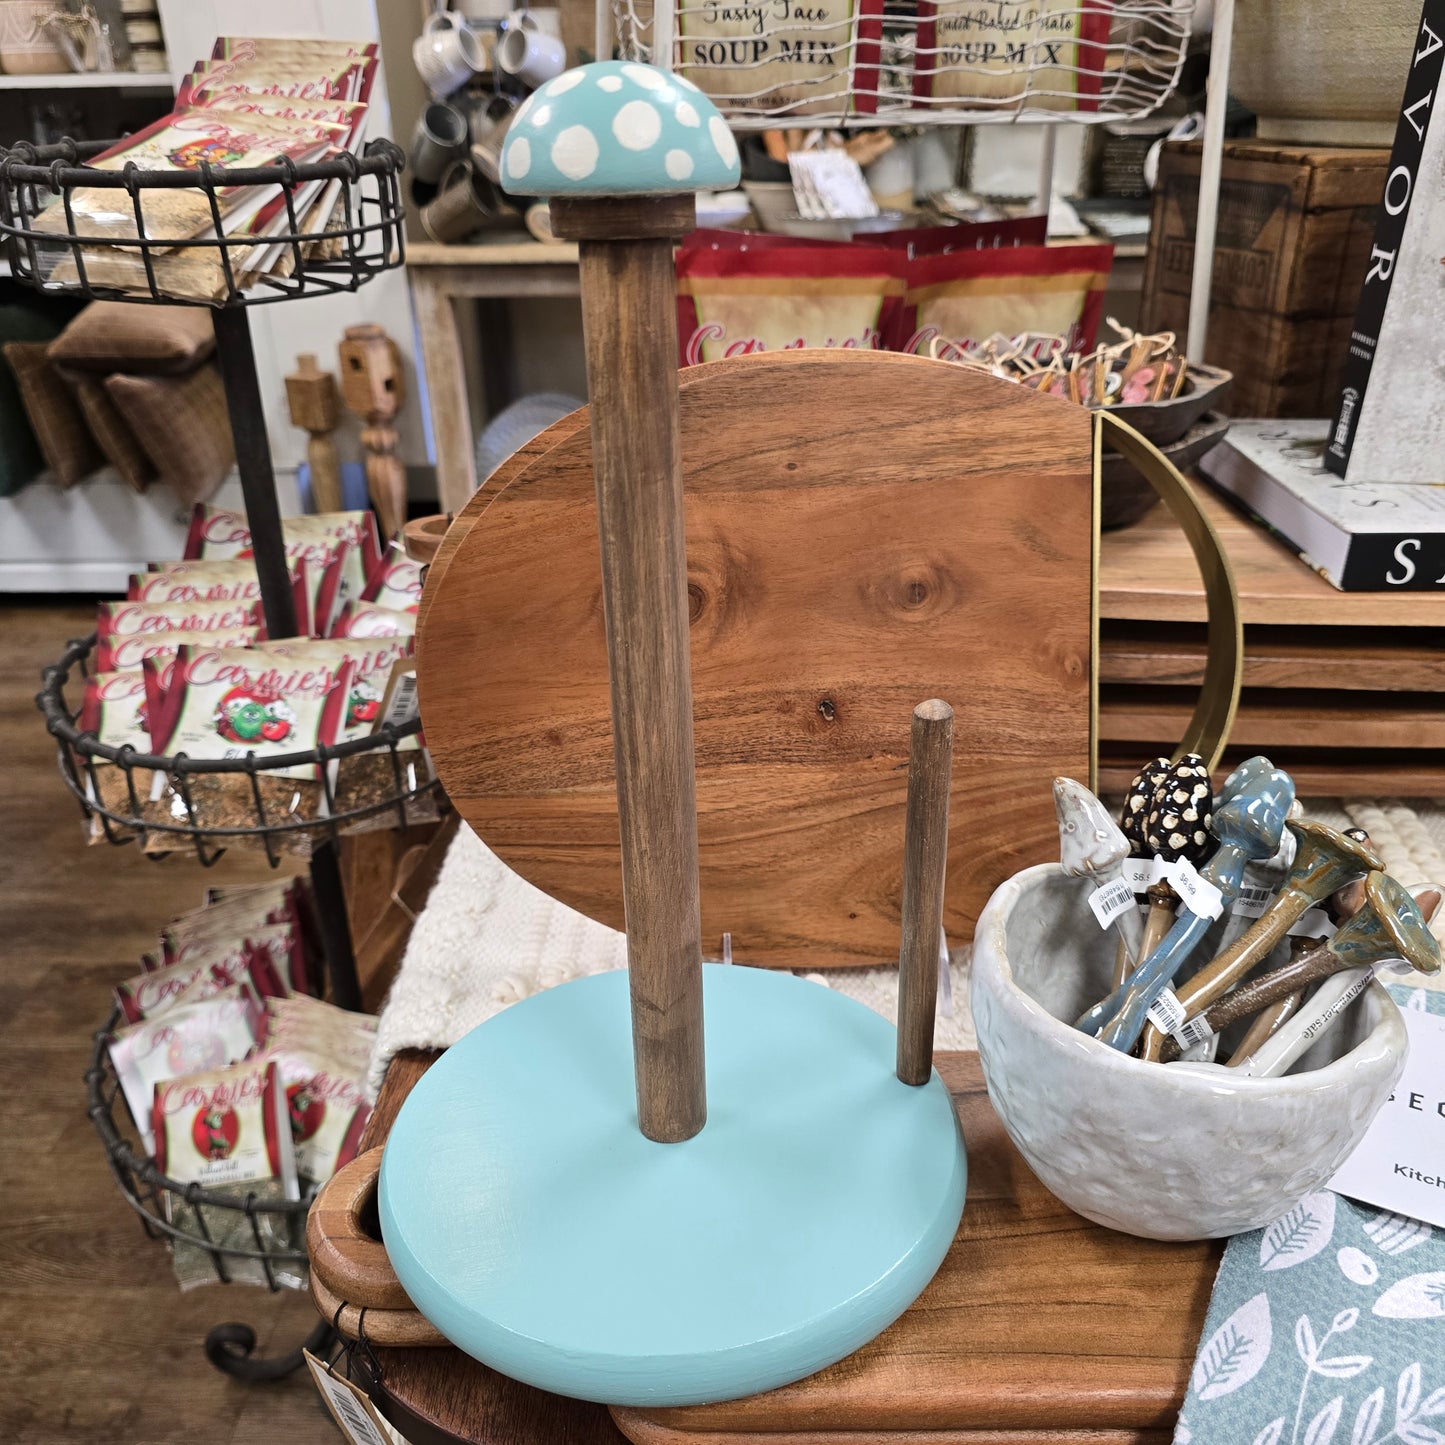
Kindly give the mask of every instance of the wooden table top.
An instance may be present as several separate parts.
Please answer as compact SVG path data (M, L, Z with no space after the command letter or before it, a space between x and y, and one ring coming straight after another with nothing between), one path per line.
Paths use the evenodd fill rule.
M1245 624L1445 627L1445 595L1420 592L1348 593L1337 590L1269 532L1225 501L1206 481L1195 480L1195 491L1220 537L1233 568ZM1203 588L1188 542L1166 509L1159 505L1132 526L1102 535L1100 559L1100 618L1108 619L1186 622L1203 622L1206 618Z
M562 242L546 244L530 240L499 240L491 243L459 245L419 242L407 244L405 261L408 269L446 267L531 265L536 264L577 265L579 253L576 243Z
M987 1099L976 1054L943 1054L935 1062L955 1097L969 1151L968 1202L957 1239L937 1277L913 1307L883 1335L852 1356L805 1381L741 1401L686 1409L617 1411L559 1398L516 1383L453 1350L378 1350L387 1411L414 1445L435 1441L487 1442L493 1445L616 1445L625 1437L651 1445L720 1445L765 1440L768 1445L822 1445L823 1441L921 1438L933 1445L1021 1445L1025 1441L1108 1445L1169 1440L1187 1384L1221 1249L1217 1242L1178 1245L1138 1240L1093 1225L1070 1211L1041 1185L1011 1144ZM434 1056L407 1052L392 1064L362 1147L383 1141L401 1103Z

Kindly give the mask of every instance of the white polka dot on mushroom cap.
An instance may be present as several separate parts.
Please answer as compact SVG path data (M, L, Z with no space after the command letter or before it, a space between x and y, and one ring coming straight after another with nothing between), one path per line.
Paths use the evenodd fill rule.
M709 133L719 156L727 166L737 163L738 155L736 144L728 127L719 115L713 115L708 122Z
M563 130L554 140L551 150L551 160L556 169L571 180L581 180L591 175L596 167L599 155L599 144L591 131L584 126L574 125Z
M675 117L680 124L690 127L697 127L700 123L700 118L696 109L689 103L684 100L677 103L674 112Z
M551 97L560 96L581 83L584 77L581 70L566 71L549 82L537 93Z
M624 83L621 76L613 74L608 74L598 78L597 83L598 87L607 92L614 93L620 90Z
M538 106L535 112L530 118L530 124L538 128L544 127L550 122L552 115L552 107L546 103Z
M529 142L524 137L515 137L506 149L506 170L509 177L516 180L522 180L531 168L531 150Z
M612 121L612 131L619 143L628 149L636 151L645 150L655 144L660 135L662 125L661 116L654 105L644 100L633 100L623 104Z
M669 82L669 75L653 68L633 63L622 65L622 73L645 89L656 90L664 88Z
M679 149L667 151L665 158L665 168L668 175L673 180L682 181L687 179L693 173L694 165L692 158L685 152Z

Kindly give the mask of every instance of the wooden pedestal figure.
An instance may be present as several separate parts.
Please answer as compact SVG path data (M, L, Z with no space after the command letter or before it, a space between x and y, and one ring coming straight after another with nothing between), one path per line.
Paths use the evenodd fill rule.
M301 354L297 360L297 371L285 378L290 419L294 425L308 432L307 453L313 509L322 513L340 511L343 507L340 467L333 435L340 419L340 400L334 374L319 370L315 354Z
M596 62L543 85L515 115L501 159L507 189L549 197L555 234L579 242L601 588L609 670L629 970L575 980L504 1010L451 1048L407 1099L386 1146L377 1193L385 1245L407 1298L455 1344L506 1374L560 1393L614 1403L684 1404L742 1396L802 1377L871 1340L914 1300L943 1260L961 1216L967 1173L956 1114L921 1037L906 1052L920 1088L896 1078L897 1034L883 1018L843 995L782 973L701 963L687 558L684 544L672 245L694 225L693 190L737 183L738 153L723 118L692 84L635 62ZM911 898L936 971L943 847L919 848ZM927 796L947 798L946 766L937 749L918 765ZM918 823L940 822L937 808L919 807Z
M339 348L342 396L348 409L365 423L360 439L366 452L365 465L369 495L378 515L384 539L399 535L406 519L406 482L404 466L395 454L399 436L393 424L404 402L404 379L399 350L379 325L364 324L348 327Z

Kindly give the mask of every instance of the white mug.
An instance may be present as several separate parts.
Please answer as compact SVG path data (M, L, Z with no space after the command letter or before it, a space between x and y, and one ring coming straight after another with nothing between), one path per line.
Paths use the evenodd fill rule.
M474 75L489 68L485 48L480 39L451 11L430 14L412 49L415 68L432 95L440 99L452 94Z
M534 90L563 72L566 67L566 50L560 39L541 30L529 14L523 12L510 22L499 39L496 50L497 63L503 71L521 81Z

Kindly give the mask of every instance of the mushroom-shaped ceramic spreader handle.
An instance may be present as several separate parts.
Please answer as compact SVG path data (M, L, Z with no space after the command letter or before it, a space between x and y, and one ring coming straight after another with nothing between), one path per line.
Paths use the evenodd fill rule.
M1230 1024L1347 969L1376 966L1397 960L1427 974L1440 971L1440 951L1414 898L1389 875L1376 871L1365 879L1366 904L1329 939L1304 951L1298 958L1240 986L1212 1004L1204 1013L1204 1020L1216 1035Z
M1133 903L1132 893L1123 881L1123 863L1131 851L1128 839L1097 796L1081 783L1066 777L1055 777L1053 791L1060 838L1060 861L1063 872L1068 876L1089 879L1097 889L1116 883L1122 885L1128 894L1128 904L1112 918L1111 927L1115 927L1131 958L1136 956L1142 937L1142 925Z
M542 85L518 110L507 132L500 163L501 184L508 193L556 198L607 198L693 194L698 189L729 189L739 184L739 154L731 132L712 102L686 79L648 65L627 61L600 61L567 71Z
M1260 964L1306 910L1370 871L1383 871L1383 861L1368 841L1350 837L1313 820L1290 820L1286 826L1295 835L1297 846L1295 859L1285 884L1269 910L1195 976L1179 992L1180 1001L1190 1016L1202 1011Z
M1137 774L1127 790L1120 820L1120 828L1129 844L1131 856L1143 858L1149 854L1145 836L1149 813L1159 789L1168 775L1172 765L1169 758L1160 756L1148 764ZM1157 943L1165 926L1156 921L1156 929L1152 938L1147 928L1141 932L1139 939L1131 945L1121 936L1116 951L1113 985L1118 988L1128 974Z
M568 71L539 87L509 126L500 162L505 190L548 197L554 235L578 242L591 434L602 570L602 593L610 672L635 1073L641 1131L657 1142L686 1141L704 1126L706 1110L695 775L690 674L689 618L678 417L676 305L672 241L693 229L697 187L732 187L740 177L737 147L716 108L691 83L649 65L604 61Z
M1249 859L1268 857L1275 852L1294 793L1293 779L1280 770L1276 770L1239 793L1213 816L1213 832L1219 843L1218 850L1199 873L1228 901L1236 895L1245 864ZM1211 919L1186 910L1154 953L1132 974L1117 998L1099 1035L1100 1041L1125 1052L1132 1048L1144 1026L1146 1014L1209 927Z
M1328 949L1335 949L1353 964L1328 974L1302 1009L1248 1058L1230 1068L1247 1077L1280 1077L1290 1068L1374 981L1377 964L1395 958L1425 972L1438 972L1441 952L1427 925L1441 898L1434 888L1421 889L1414 898L1386 875L1377 871L1366 879L1366 905L1329 940L1325 947L1302 958L1329 957Z

